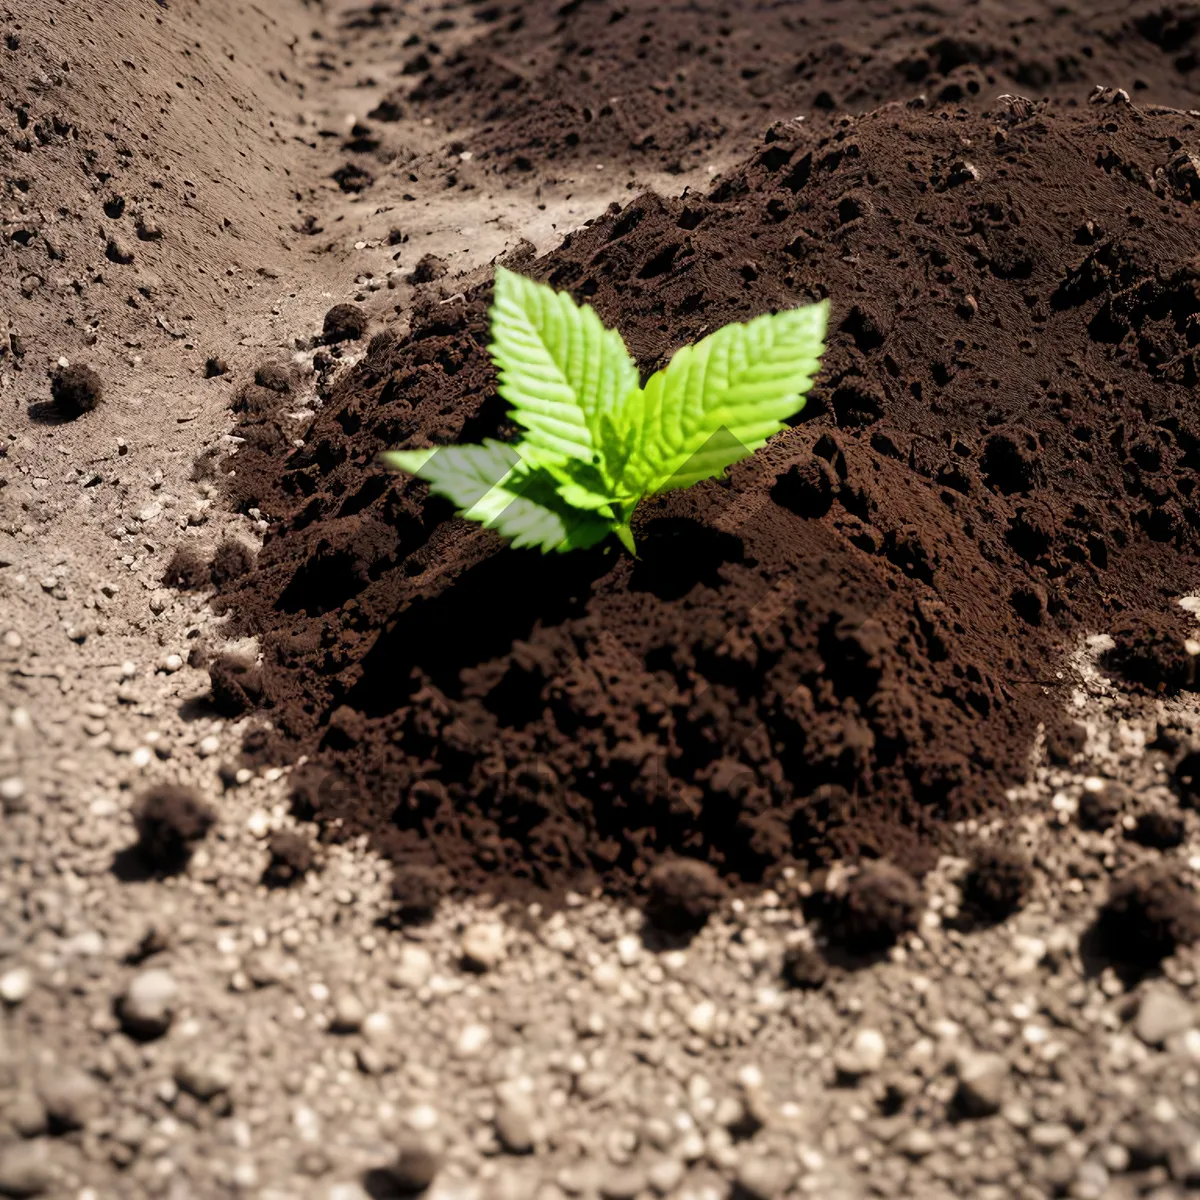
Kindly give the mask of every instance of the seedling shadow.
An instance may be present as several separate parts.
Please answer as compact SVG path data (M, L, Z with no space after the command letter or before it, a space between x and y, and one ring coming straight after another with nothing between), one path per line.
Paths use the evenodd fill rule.
M700 583L716 589L721 585L720 568L727 562L741 563L744 557L743 541L736 535L719 530L693 518L681 516L652 519L639 529L639 558L630 579L630 591L648 592L667 602L678 601Z
M344 702L369 717L386 715L407 701L413 668L418 666L446 695L457 696L461 691L461 670L505 655L516 641L529 638L536 626L557 626L584 611L595 582L612 568L614 556L603 547L561 555L505 548L465 571L435 595L419 597L391 621L362 661L362 676Z

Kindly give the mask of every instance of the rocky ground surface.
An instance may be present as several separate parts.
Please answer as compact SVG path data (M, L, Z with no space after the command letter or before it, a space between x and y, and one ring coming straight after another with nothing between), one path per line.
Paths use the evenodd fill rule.
M375 331L398 321L441 259L445 295L498 254L539 247L654 177L590 170L546 184L536 212L502 186L446 191L447 174L471 173L471 150L420 117L355 132L402 74L391 6L200 6L160 3L34 15L0 1L1 196L0 515L0 1195L101 1200L238 1198L340 1200L419 1194L438 1200L773 1200L785 1197L1172 1198L1200 1185L1200 1001L1194 952L1183 950L1141 974L1109 960L1096 918L1128 870L1176 871L1179 895L1147 893L1130 926L1137 938L1184 939L1200 848L1186 748L1199 720L1193 702L1135 696L1098 673L1094 640L1045 682L1087 729L1087 742L1051 766L1039 750L1007 816L963 838L1021 844L1033 865L1021 911L985 929L972 928L969 862L947 858L923 881L920 924L870 963L819 956L801 911L812 881L793 874L775 891L725 905L690 942L647 929L639 912L581 895L555 913L446 901L429 923L396 927L388 868L359 843L320 847L289 811L289 770L240 765L241 726L213 709L191 649L221 641L222 622L198 593L163 586L179 543L210 549L231 536L252 548L262 526L224 511L203 454L228 445L231 390L269 359L294 367L297 413L316 401L313 365L325 311L336 302L360 303ZM144 799L162 784L192 788L216 818L191 813L198 842L182 870L160 879L173 849ZM105 400L79 421L61 422L46 377L63 359L98 371ZM419 42L447 15L405 16ZM368 202L356 191L350 165L378 177ZM355 341L327 366L336 371L362 354ZM140 828L156 859L131 853Z

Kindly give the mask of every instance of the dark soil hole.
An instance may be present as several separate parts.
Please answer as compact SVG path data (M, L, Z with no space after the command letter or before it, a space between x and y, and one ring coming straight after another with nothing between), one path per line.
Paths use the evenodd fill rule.
M726 563L743 561L744 549L742 541L735 535L714 529L688 517L664 517L647 522L639 532L639 560L630 579L630 590L650 592L664 601L678 601L700 583L713 588L721 586L720 569Z

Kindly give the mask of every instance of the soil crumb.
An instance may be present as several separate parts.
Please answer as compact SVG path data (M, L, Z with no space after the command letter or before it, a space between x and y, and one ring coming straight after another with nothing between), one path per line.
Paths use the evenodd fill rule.
M365 334L370 322L365 311L357 305L349 303L343 303L331 307L325 315L323 323L323 340L330 344L359 339Z
M103 397L103 386L99 375L90 367L79 363L70 366L58 368L51 377L51 392L53 401L60 415L67 419L74 419L95 409Z
M1103 952L1115 962L1139 966L1152 966L1174 953L1179 947L1194 945L1200 938L1200 908L1195 895L1185 882L1169 868L1149 867L1137 870L1114 884L1096 923L1095 932Z
M679 934L697 932L727 898L727 888L712 867L706 863L689 859L681 859L661 863L647 876L647 894L644 905L645 916L654 925L667 932Z
M972 924L984 926L1001 922L1022 908L1028 899L1033 883L1033 870L1028 856L1016 847L988 844L977 848L972 856L970 866L962 884L962 913Z
M215 823L215 812L191 789L180 785L164 784L149 789L140 796L134 807L133 818L138 837L136 849L145 866L155 873L164 876L178 873L186 867L195 844L203 839Z
M263 881L267 886L278 888L291 886L301 880L316 865L316 852L311 842L304 834L291 830L277 830L270 836L267 847L270 858L263 875Z

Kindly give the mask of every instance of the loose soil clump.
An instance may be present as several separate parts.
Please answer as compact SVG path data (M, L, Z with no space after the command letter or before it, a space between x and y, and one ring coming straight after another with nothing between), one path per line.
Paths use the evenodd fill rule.
M163 576L162 582L165 586L183 590L195 590L205 587L212 581L210 567L207 557L198 547L184 543L178 546L175 550Z
M323 323L323 340L329 344L360 339L365 333L369 325L369 319L365 311L357 304L343 303L334 306L327 311Z
M194 846L205 837L217 818L211 807L189 788L180 785L164 784L150 789L139 798L135 806L133 817L138 836L136 850L146 868L163 876L177 873L186 867Z
M963 915L971 924L986 925L1001 922L1019 910L1026 903L1033 884L1033 869L1028 857L1016 847L1003 845L982 845L974 852L969 869L961 884Z
M103 386L98 374L87 365L75 364L70 366L58 368L51 377L51 392L54 403L60 415L67 419L74 419L95 409L103 397Z
M1151 967L1172 954L1180 947L1194 945L1200 938L1200 910L1194 893L1180 877L1167 867L1146 867L1131 873L1114 884L1094 928L1096 944L1113 962L1138 967Z
M1108 102L1074 111L887 108L824 131L773 125L746 163L704 195L644 196L577 232L528 271L590 303L624 335L644 374L721 324L829 295L834 313L822 374L795 426L720 479L643 504L636 517L637 560L611 546L542 559L459 520L419 482L374 467L380 449L514 436L486 354L488 287L413 312L411 332L338 382L296 449L294 426L268 411L246 416L230 494L274 520L254 573L227 585L220 600L263 646L264 689L277 730L344 781L313 806L337 836L371 833L402 864L444 867L462 888L553 891L597 880L616 893L642 891L655 863L685 855L740 883L762 882L790 863L884 856L918 876L946 844L952 823L993 810L1025 775L1039 725L1049 746L1074 745L1057 668L1082 635L1111 628L1115 612L1166 614L1196 568L1200 461L1195 320L1200 313L1200 213L1169 171L1174 143L1196 137L1197 120Z
M222 540L213 557L209 571L211 582L219 588L243 576L253 569L257 551L236 537L229 537Z
M271 835L268 844L269 861L263 875L263 882L270 887L288 887L300 881L316 864L316 851L309 839L301 833L290 830L278 830Z
M647 895L643 910L651 923L670 933L693 933L702 927L727 897L727 888L710 865L694 860L680 859L661 863L650 872L647 879Z

